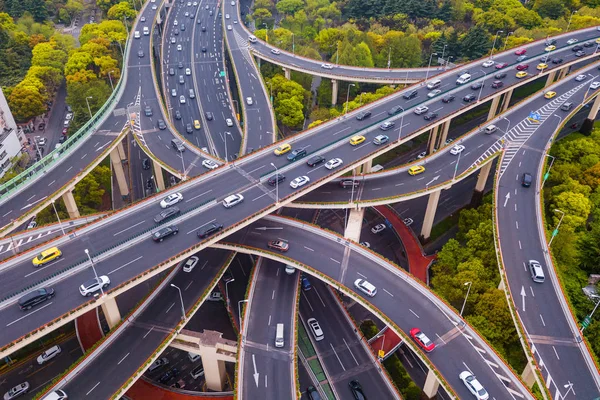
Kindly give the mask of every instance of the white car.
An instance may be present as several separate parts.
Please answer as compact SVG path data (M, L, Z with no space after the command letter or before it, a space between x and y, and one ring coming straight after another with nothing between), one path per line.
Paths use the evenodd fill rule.
M453 155L457 155L461 153L465 148L465 146L460 144L458 145L453 146L450 152Z
M173 37L172 36L170 40L171 44L175 44L176 43L176 39Z
M202 166L206 168L211 170L215 169L219 167L219 165L213 161L208 159L206 159L202 161Z
M189 17L189 12L186 11L184 14L185 17Z
M191 70L190 68L186 68L185 70L185 74L186 76L190 76L191 74Z
M73 117L73 113L67 113L65 117L66 120L71 120Z
M231 31L232 30L232 26L231 25L227 25L227 30Z
M47 139L45 138L40 138L37 142L38 146L42 146L46 145L47 141Z
M24 382L12 388L7 392L4 395L3 399L6 400L11 400L16 398L20 396L25 393L27 393L30 387L29 383L28 382Z
M383 224L378 224L372 228L371 231L373 234L377 234L385 230L386 228L387 227Z
M247 97L246 100L247 105L253 105L253 101L252 97Z
M578 39L574 38L570 39L567 42L568 45L570 45L578 42Z
M419 106L415 108L414 112L416 115L420 115L425 113L430 109L426 106Z
M489 394L477 379L470 371L464 371L459 374L459 378L460 378L471 393L479 400L485 400L489 399Z
M271 53L277 55L281 54L280 50L276 49L271 49Z
M152 5L151 9L154 10L158 9L157 8L157 5L153 4L155 5Z
M148 369L148 371L153 371L161 367L162 366L167 365L169 364L169 360L165 357L158 359L153 362Z
M233 121L231 119L227 118L226 120L226 124L228 127L232 127L233 125Z
M225 14L225 19L230 19L230 15L229 14Z
M32 229L36 227L37 225L37 223L35 219L31 221L30 221L26 229Z
M235 1L231 1L230 5L231 3L231 6L235 6Z
M174 20L173 24L174 26L178 26L178 21L176 20Z
M176 89L173 88L171 91L171 93L172 97L176 97L177 95Z
M105 275L97 277L95 277L85 282L80 286L79 291L82 296L90 296L94 293L98 291L102 288L107 288L110 284L110 279Z
M183 95L181 95L179 101L180 99L180 104L185 104L186 102L185 96Z
M180 44L177 45L177 50L180 51L182 51L182 45Z
M332 70L335 67L331 64L327 63L325 64L321 64L321 68L326 69Z
M239 194L234 194L225 198L222 203L225 208L230 208L242 202L243 202L244 199L243 195Z
M192 271L199 261L199 259L197 256L193 256L189 258L188 259L183 266L183 271L187 273Z
M301 176L296 178L290 182L290 186L294 189L298 188L308 183L310 180L308 176Z
M600 82L596 81L595 81L590 84L590 89L594 90L600 88Z
M198 2L194 1L192 4L194 7L198 5Z
M369 242L360 242L361 245L367 248L370 248L371 246Z
M183 200L183 196L181 193L177 192L177 193L170 194L170 195L163 199L160 203L161 208L165 209L178 203Z
M37 364L42 365L57 356L61 353L61 349L59 345L55 345L46 350L41 354L37 357Z
M417 159L421 159L425 157L427 155L426 152L422 152L417 155Z
M488 60L484 62L483 61L482 66L485 68L487 68L492 66L496 63L495 62L491 60Z
M342 165L343 161L339 158L335 158L330 160L325 164L325 168L329 169L330 170L334 169L341 165Z
M433 98L434 97L440 93L441 93L441 90L440 89L436 89L431 91L426 95L430 98Z
M377 291L376 287L367 281L363 279L359 279L355 280L354 285L357 289L361 291L370 297L374 297L376 295Z
M576 76L575 81L579 82L584 81L587 77L586 75L582 74Z

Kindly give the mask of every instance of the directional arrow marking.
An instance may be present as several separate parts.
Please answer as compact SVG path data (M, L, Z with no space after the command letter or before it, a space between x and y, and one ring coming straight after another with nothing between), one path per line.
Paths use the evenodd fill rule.
M433 177L431 181L430 181L425 185L427 186L439 179L440 175L436 175L438 176Z
M522 311L525 312L525 301L526 293L523 285L520 294L522 298Z
M510 199L510 193L507 193L505 197L505 201L503 207L506 207L509 199Z
M256 386L258 389L259 372L258 374L256 364L255 358L255 355L253 353L252 358L254 370L254 372L253 376L255 381Z

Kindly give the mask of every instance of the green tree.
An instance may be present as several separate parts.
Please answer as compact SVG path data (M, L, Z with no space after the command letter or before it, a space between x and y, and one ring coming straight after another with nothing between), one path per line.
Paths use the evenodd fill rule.
M44 102L45 100L43 95L42 95L37 87L28 85L17 85L11 92L7 100L14 117L18 121L26 121L35 116L42 114L46 109Z
M564 191L553 198L551 203L552 209L558 209L565 213L562 223L565 226L571 227L574 230L583 227L591 210L591 202L584 194L567 191ZM556 226L560 217L555 215L553 219L555 222L554 226Z
M470 29L462 40L461 43L461 49L464 56L469 59L475 59L480 58L488 52L490 48L490 41L488 36L484 29L481 25L477 25Z
M275 111L277 115L277 119L282 123L288 127L293 128L300 127L304 120L303 108L303 104L295 98L290 98L288 99L284 99L277 102L277 106L275 107Z
M137 13L131 6L128 2L121 2L114 5L108 10L107 15L109 19L117 20L122 21L124 18L132 20L136 18Z
M276 4L276 8L280 13L288 15L293 15L304 7L304 0L281 0Z
M565 15L566 11L565 6L563 0L536 0L534 4L533 9L543 18L557 19Z

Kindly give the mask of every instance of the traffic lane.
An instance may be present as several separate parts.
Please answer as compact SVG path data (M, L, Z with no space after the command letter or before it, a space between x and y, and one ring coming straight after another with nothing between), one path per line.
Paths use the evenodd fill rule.
M292 397L295 386L290 373L282 373L282 371L287 371L291 372L291 362L290 355L278 349L271 349L267 351L252 346L246 345L244 349L245 353L244 360L244 382L242 385L242 390L244 394L243 398L254 399L258 398L270 400L278 400ZM256 364L256 370L258 375L254 376L254 364Z

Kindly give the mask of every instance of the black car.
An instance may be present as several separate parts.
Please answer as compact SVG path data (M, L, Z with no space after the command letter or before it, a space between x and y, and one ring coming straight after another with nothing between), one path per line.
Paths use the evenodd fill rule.
M280 183L285 180L285 176L283 174L279 174L278 172L278 174L271 176L268 180L268 184L272 186L274 186L279 183Z
M152 116L153 114L152 110L150 106L146 105L144 109L144 112L146 116Z
M181 69L184 67L183 64L184 63L180 61L179 63L178 61L178 68Z
M403 111L403 107L399 106L394 106L388 111L388 115L393 115L397 114L402 111Z
M175 119L177 120L181 120L182 118L182 116L179 110L176 110L175 113Z
M28 310L40 303L52 298L55 294L55 290L52 288L42 288L28 293L20 298L18 302L21 310Z
M61 144L65 142L68 138L67 136L61 135L61 138L59 139L59 143L61 143Z
M173 368L161 376L158 380L160 383L165 384L173 378L178 376L179 375L179 371L177 368Z
M311 158L307 161L307 165L311 167L313 167L326 161L325 157L321 156L322 155L318 155Z
M204 45L201 50L204 54L207 50L207 49Z
M545 46L555 45L557 43L556 39L552 38L550 38L545 41Z
M144 58L144 52L141 50L139 50L138 53L138 57L142 58L143 56Z
M206 32L206 27L204 26L202 26L201 30L203 31L201 32ZM199 24L201 20L198 20Z
M428 121L432 120L438 117L438 113L434 112L429 112L425 114L424 117L425 120Z
M178 233L178 227L174 225L172 225L160 229L152 234L152 237L154 241L162 242L165 238Z
M495 80L496 79L502 79L506 77L508 75L504 72L501 72L494 75Z
M205 114L206 120L210 121L214 119L212 112L206 112Z
M197 232L198 237L202 239L212 235L217 232L222 230L223 229L223 225L222 224L218 224L213 222L208 225L201 230Z
M581 51L577 51L575 54L576 57L582 57L586 55L586 52L582 50Z
M190 134L193 133L193 128L191 123L187 123L189 124L186 124L186 133Z
M145 189L148 191L152 191L154 187L153 179L149 178L151 179L147 179L145 185Z
M417 97L418 91L415 89L412 90L408 91L403 94L403 98L407 100Z
M155 223L160 223L166 220L167 219L180 214L180 210L177 206L173 206L168 208L167 208L162 211L157 215L153 218Z
M476 98L475 94L469 93L471 94L468 94L463 97L463 101L466 102L470 102L476 99Z
M495 89L502 87L503 87L503 82L498 80L492 83L491 87Z
M142 161L142 166L143 170L149 170L151 168L151 164L149 159L148 158L144 158Z
M357 120L361 121L365 119L370 117L371 116L371 112L369 111L364 111L360 113L356 116L356 117Z
M485 86L483 82L476 82L472 84L471 87L472 90L478 90Z
M561 64L563 61L563 59L561 58L553 58L551 62L554 64Z
M294 161L307 155L307 153L305 149L295 149L297 150L293 150L287 157L288 161Z
M361 385L357 380L353 380L349 382L349 386L355 400L367 400L366 396L363 391Z
M590 41L586 42L582 45L587 48L587 47L591 47L595 46L595 43Z
M522 176L522 186L525 187L530 187L532 182L532 175L529 173L524 173Z
M575 52L583 50L583 47L579 45L577 45L571 48L571 50Z
M445 103L449 103L455 100L455 95L453 94L448 94L442 98L442 102Z
M165 120L159 119L158 122L158 127L160 130L164 130L166 129L166 125L164 121Z
M169 70L169 74L170 76L174 76L175 74L174 68L170 68Z

